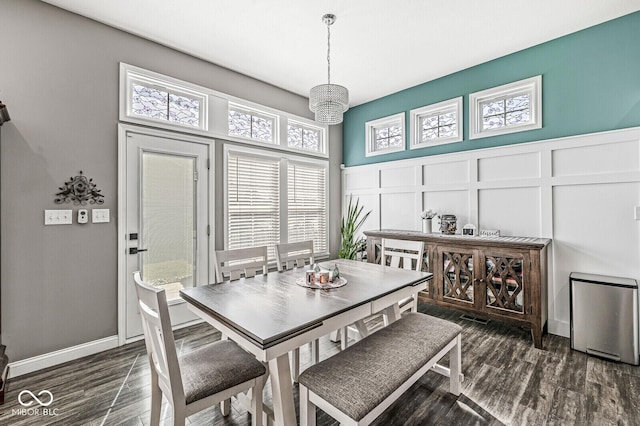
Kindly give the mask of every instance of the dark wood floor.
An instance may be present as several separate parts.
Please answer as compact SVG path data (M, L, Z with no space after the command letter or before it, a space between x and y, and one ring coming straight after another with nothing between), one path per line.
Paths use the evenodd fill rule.
M421 311L456 322L463 327L463 370L465 377L462 394L458 397L449 394L447 379L430 371L378 419L375 425L599 425L640 425L640 367L618 364L590 357L570 349L568 339L550 335L544 336L544 350L535 349L526 330L492 321L484 325L461 319L459 313L421 304ZM0 425L148 425L150 404L149 367L143 343L139 342L10 380L5 404L0 407ZM17 401L18 394L26 389L36 392L45 389L53 393L54 401L48 408L57 415L42 416L22 415L13 411L22 408ZM223 418L217 406L190 417L186 424L199 425L250 425L250 416L234 401L230 415ZM220 337L219 333L206 324L176 331L175 338L179 352L185 353ZM322 359L338 351L339 346L323 338L321 342ZM332 425L337 423L319 411L318 425ZM171 411L166 401L163 408L163 417L166 424L170 424ZM300 358L307 362L309 354L304 347ZM269 388L265 390L265 401L270 402Z

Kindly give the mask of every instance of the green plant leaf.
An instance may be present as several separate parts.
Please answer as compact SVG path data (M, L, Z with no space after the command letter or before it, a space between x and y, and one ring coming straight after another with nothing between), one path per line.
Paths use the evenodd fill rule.
M338 258L351 259L355 259L358 252L363 251L366 245L366 241L363 237L355 238L356 234L358 230L366 220L371 212L370 211L363 215L364 206L359 205L359 199L356 200L355 205L353 201L352 193L349 198L346 215L341 218L341 248L338 254Z

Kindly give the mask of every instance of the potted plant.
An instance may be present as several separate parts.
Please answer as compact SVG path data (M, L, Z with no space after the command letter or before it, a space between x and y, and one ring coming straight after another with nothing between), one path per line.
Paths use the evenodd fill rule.
M364 206L359 206L359 199L356 200L355 205L352 201L352 195L350 195L346 215L342 217L341 224L341 247L337 257L352 260L356 258L357 253L363 251L366 245L366 241L364 237L361 236L356 239L356 233L364 222L372 211L370 211L363 215L363 210Z
M422 220L422 232L427 233L431 233L432 231L432 220L436 215L437 213L433 210L429 209L423 211L420 216Z

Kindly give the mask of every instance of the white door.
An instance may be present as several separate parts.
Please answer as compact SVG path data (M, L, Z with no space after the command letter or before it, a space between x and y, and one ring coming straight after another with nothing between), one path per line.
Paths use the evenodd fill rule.
M179 296L179 289L208 284L209 239L208 235L209 201L209 180L208 173L209 145L165 137L127 132L126 143L126 183L125 187L126 213L125 237L126 301L125 338L130 339L142 334L141 324L133 278L134 271L140 271L143 281L165 289L173 326L197 319Z

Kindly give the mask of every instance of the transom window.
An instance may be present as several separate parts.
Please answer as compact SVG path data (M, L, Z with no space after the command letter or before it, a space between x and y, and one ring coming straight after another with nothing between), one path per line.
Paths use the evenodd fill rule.
M421 148L438 144L458 142L462 140L462 132L460 126L462 118L462 97L411 110L411 149Z
M228 118L228 131L230 136L242 137L262 142L274 143L276 131L276 117L269 114L240 107L236 105L230 104Z
M404 112L365 123L366 133L366 156L370 156L383 154L405 150L404 124L405 120Z
M531 114L530 111L530 94L523 94L517 96L509 97L485 102L481 104L483 121L482 126L482 130L493 129L497 129L502 127L515 125L529 122Z
M542 80L541 75L528 79L470 94L470 137L471 139L542 128L542 101L541 97L542 87Z
M308 156L328 158L328 127L317 123L309 119L235 97L168 76L120 62L119 117L120 121L173 130L179 129L183 132L234 141L253 146L263 146L268 143L270 148L291 153L303 153Z
M287 147L316 152L323 152L322 143L323 145L322 136L323 134L321 129L316 128L298 123L290 121L287 128Z
M177 81L164 80L138 74L126 69L126 114L130 117L139 120L162 122L172 125L200 130L207 130L206 121L207 95L191 89L186 82L183 86Z
M175 94L165 90L134 83L132 86L132 100L131 107L133 114L148 118L168 121L174 123L195 127L199 127L199 122L200 100L187 96Z

